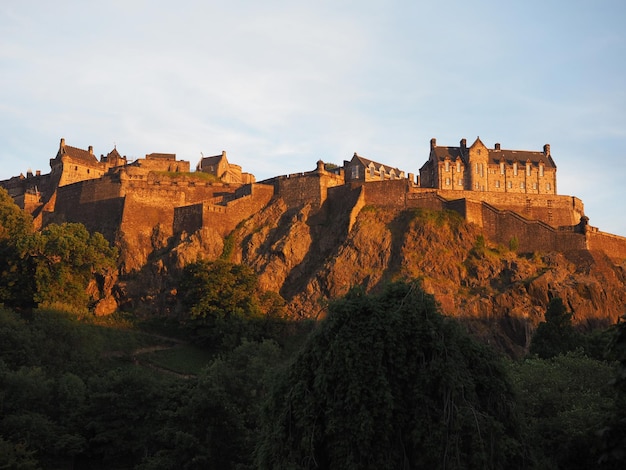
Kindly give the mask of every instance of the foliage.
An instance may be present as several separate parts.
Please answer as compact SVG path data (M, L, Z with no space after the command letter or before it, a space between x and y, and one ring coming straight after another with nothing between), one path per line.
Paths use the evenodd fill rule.
M259 468L338 468L510 468L518 465L519 445L516 438L517 426L512 392L501 363L494 353L469 338L454 321L445 319L438 313L433 299L414 284L391 284L381 295L366 295L360 290L353 290L343 299L331 304L329 314L300 355L278 380L267 403L261 441L258 451Z
M36 306L50 306L54 304L85 310L89 307L90 296L87 292L88 284L116 268L117 253L99 233L90 234L82 224L51 224L39 232L34 232L30 217L16 205L6 191L0 187L0 302L14 308L32 308Z
M100 233L90 234L82 224L67 223L59 225L52 224L22 241L22 250L33 260L36 291L34 299L39 305L50 305L54 303L61 303L78 307L87 307L90 299L86 289L95 275L103 275L116 268L117 251L113 249Z
M0 188L0 302L13 307L23 306L32 307L32 297L34 289L29 270L28 262L24 260L17 245L18 242L31 234L33 230L32 221L28 215L17 206L4 188Z
M269 380L270 372L280 358L280 350L273 341L266 341L259 343L245 342L231 352L216 360L200 374L197 384L188 391L186 400L173 412L169 414L154 437L159 450L144 460L139 468L144 470L178 468L191 469L217 468L226 470L252 468L254 446L258 432L260 408Z
M535 333L532 338L530 348L530 353L544 359L550 358L566 352L571 351L583 345L584 339L576 331L571 323L572 313L567 311L565 306L561 298L555 297L550 301L545 314L545 321L539 324Z
M612 384L616 394L615 404L613 408L611 416L605 422L601 433L603 448L603 453L601 459L606 468L623 468L626 461L626 315L623 315L620 320L613 328L613 336L609 347L611 356L617 361L616 373Z
M613 392L608 384L613 372L612 367L605 362L589 358L578 352L572 352L565 355L559 355L549 359L531 358L511 365L510 370L517 394L517 402L522 414L525 441L530 450L532 467L542 469L564 468L571 469L598 469L599 443L598 432L610 413L613 401Z
M258 278L250 267L218 260L213 262L199 261L185 267L180 284L180 300L187 314L188 322L198 342L219 350L231 350L238 346L244 338L257 339L267 335L274 325L272 320L283 319L284 300L277 294L261 292L258 285Z

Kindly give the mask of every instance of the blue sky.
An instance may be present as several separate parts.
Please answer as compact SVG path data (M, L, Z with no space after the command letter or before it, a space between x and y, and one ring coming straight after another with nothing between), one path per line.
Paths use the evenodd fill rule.
M68 144L85 149L92 144L97 155L108 153L114 146L131 160L153 152L173 153L195 165L201 157L228 151L228 158L259 178L314 169L317 159L340 164L355 153L417 174L428 155L430 138L436 137L439 145L457 145L461 137L473 142L478 135L489 148L498 142L506 149L539 150L548 142L558 167L558 192L582 198L592 226L626 237L626 27L626 4L623 0L377 1L243 1L141 0L73 1L3 0L0 11L0 180L39 168L45 174L63 136Z

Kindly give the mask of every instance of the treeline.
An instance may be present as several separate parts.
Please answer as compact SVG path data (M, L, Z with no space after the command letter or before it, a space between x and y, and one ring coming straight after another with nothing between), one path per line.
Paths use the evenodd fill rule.
M581 347L543 359L536 355L512 363L470 337L457 322L438 313L433 299L413 283L391 284L382 294L369 295L357 289L331 304L329 316L293 348L293 325L280 329L273 339L255 324L248 327L258 338L233 340L232 327L224 329L228 342L196 376L183 378L146 367L133 356L144 340L136 330L118 330L77 321L75 316L38 308L26 315L0 308L0 468L168 469L401 468L566 468L571 469L622 468L624 461L626 393L626 323L621 323L604 334L610 338L607 358L595 358ZM216 337L218 327L211 328L210 337ZM112 348L126 354L111 354Z

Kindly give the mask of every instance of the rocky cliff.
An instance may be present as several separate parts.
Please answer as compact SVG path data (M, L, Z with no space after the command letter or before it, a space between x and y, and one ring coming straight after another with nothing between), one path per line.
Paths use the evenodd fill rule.
M249 264L257 271L262 289L278 292L287 300L290 311L295 317L318 317L324 314L328 300L344 294L353 286L362 285L368 290L376 289L391 279L420 278L426 290L434 295L445 314L462 318L475 333L513 355L521 354L528 345L533 328L541 321L550 298L559 295L574 314L574 322L582 328L611 324L626 308L626 265L615 265L604 253L585 250L545 253L518 253L515 246L498 246L486 240L478 226L466 222L453 211L395 210L359 204L359 190L353 190L338 202L317 208L306 205L289 208L279 197L240 225L225 239L209 227L162 245L143 269L121 284L120 297L133 304L160 310L173 310L175 305L175 282L171 276L187 263L200 258L215 259L226 256L233 262Z

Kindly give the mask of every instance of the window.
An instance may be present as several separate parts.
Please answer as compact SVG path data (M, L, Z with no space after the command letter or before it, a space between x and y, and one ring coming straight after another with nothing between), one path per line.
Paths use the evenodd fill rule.
M496 188L500 188L500 180L496 180L495 185Z
M518 166L516 161L513 165L513 172L516 177L518 174Z
M505 174L505 164L504 162L500 162L500 174L503 175Z
M352 170L351 175L352 179L358 179L359 177L359 167L360 166L356 165L352 167Z
M445 179L445 184L446 186L450 186L451 182L450 178L449 177Z
M375 170L374 166L371 166L369 170L370 170L370 177L372 177L372 179L375 175Z
M534 182L533 185L533 190L537 190L538 189L538 185L537 182Z
M456 164L456 172L459 173L461 172L461 165L459 161L457 161Z
M542 177L544 176L544 166L545 165L541 164L539 166L539 176Z
M551 191L551 185L550 183L546 183L546 189L547 191Z
M458 179L458 183L457 181L458 186L462 186L461 187L463 186L463 182L462 179Z
M509 181L507 183L507 188L510 189L512 188L512 183L513 182Z
M526 165L526 174L527 176L531 176L531 165L532 164L528 163Z
M482 162L480 165L480 176L483 177L484 175L484 165Z
M475 184L475 189L478 190L479 188L479 184L477 181Z
M479 174L479 164L477 163L475 163L475 173L478 174Z
M449 172L450 170L450 164L448 160L446 160L445 163L445 172Z
M520 182L520 189L525 189L525 182Z

